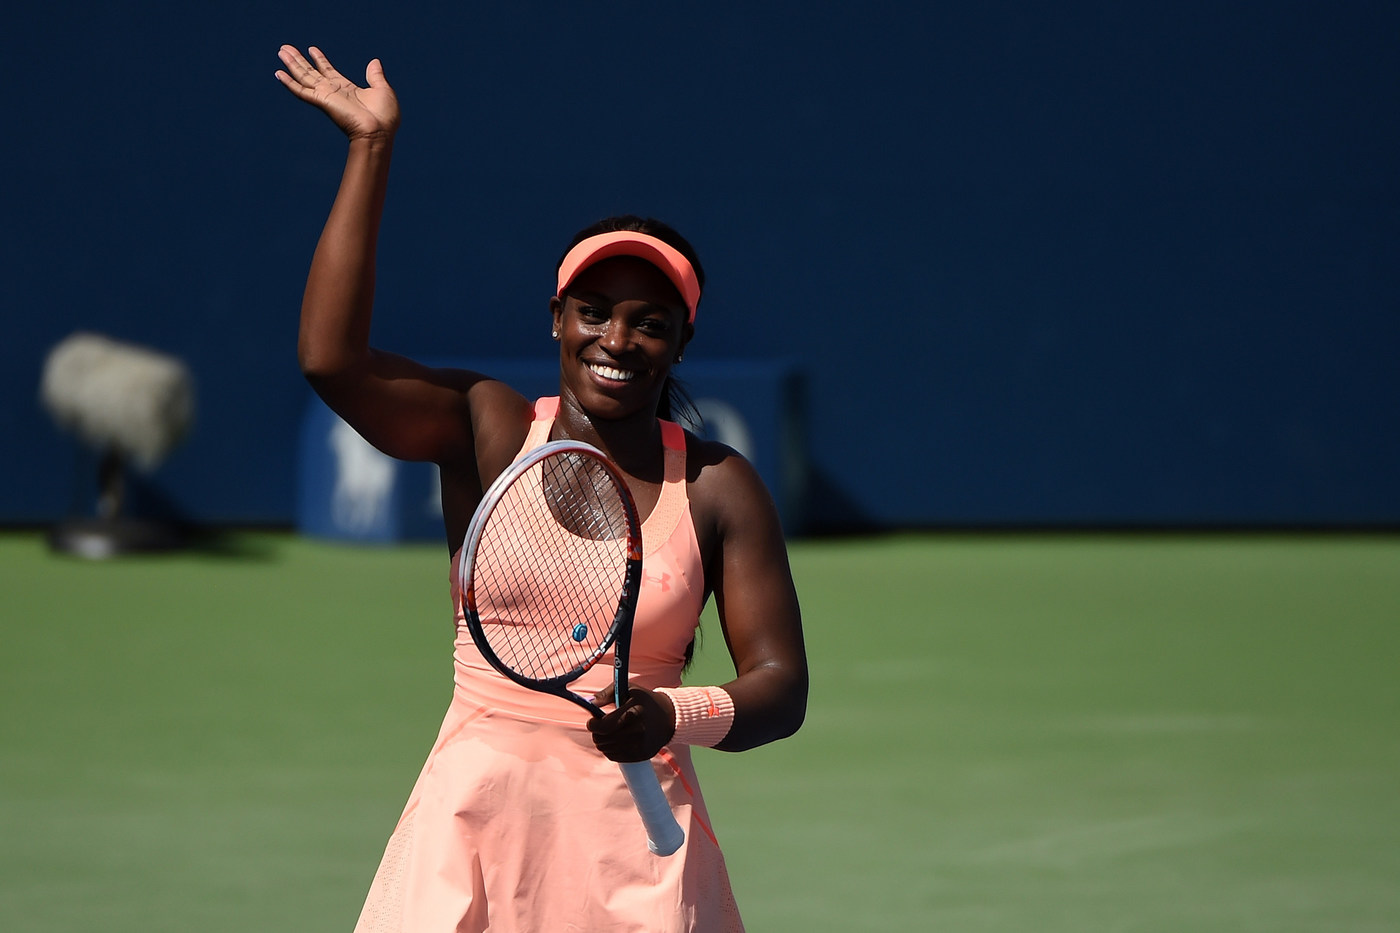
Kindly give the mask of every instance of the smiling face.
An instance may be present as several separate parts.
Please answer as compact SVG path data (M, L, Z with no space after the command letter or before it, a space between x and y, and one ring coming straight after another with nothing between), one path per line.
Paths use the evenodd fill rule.
M617 257L601 261L579 273L561 298L551 299L551 307L561 346L561 394L591 416L615 421L640 412L655 413L669 369L693 332L684 301L668 278L649 262L631 257Z

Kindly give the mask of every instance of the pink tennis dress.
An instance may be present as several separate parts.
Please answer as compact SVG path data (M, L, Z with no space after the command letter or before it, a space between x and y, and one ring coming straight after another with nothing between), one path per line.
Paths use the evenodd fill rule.
M701 796L687 745L672 745L651 761L687 839L676 854L663 858L648 852L645 832L617 765L596 750L585 727L586 713L573 703L520 687L498 674L479 654L464 626L457 577L460 553L453 555L452 594L458 624L454 655L454 696L437 739L390 840L355 929L359 933L492 933L742 931L725 866ZM630 658L631 681L647 688L679 685L686 650L695 635L704 593L702 567L686 494L685 435L678 425L662 421L666 474L659 501L643 523L644 567ZM558 406L557 397L537 400L533 423L521 454L547 441ZM586 696L611 684L611 655L606 656L572 687Z

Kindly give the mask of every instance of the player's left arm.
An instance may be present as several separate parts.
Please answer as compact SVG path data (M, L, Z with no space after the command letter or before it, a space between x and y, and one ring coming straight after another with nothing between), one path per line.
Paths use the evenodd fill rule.
M805 719L808 673L799 606L777 510L757 471L742 457L723 445L691 439L690 460L698 468L689 485L692 513L705 562L706 583L714 595L723 633L736 670L736 678L721 685L734 701L734 718L726 737L714 747L737 752L786 737L796 731ZM596 746L616 761L647 760L674 737L675 709L669 696L635 687L613 713L587 722ZM600 705L614 702L610 686L593 698Z
M799 605L778 513L772 498L752 464L726 448L726 455L708 464L692 488L702 504L712 551L706 562L707 584L712 588L723 633L736 670L736 678L723 686L733 699L735 715L732 727L716 748L736 752L789 736L799 728L805 717L808 683L808 672Z

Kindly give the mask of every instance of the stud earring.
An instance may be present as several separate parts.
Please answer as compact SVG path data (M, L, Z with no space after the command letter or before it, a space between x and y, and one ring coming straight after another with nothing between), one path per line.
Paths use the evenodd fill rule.
M559 339L559 333L557 330L553 330L555 331L552 331L552 338L556 340Z

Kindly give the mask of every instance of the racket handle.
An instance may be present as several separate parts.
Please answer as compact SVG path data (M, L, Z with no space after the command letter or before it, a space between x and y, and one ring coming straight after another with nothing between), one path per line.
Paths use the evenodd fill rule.
M684 832L677 822L650 761L619 763L626 783L632 795L646 830L649 850L658 856L669 856L679 849L685 838Z

